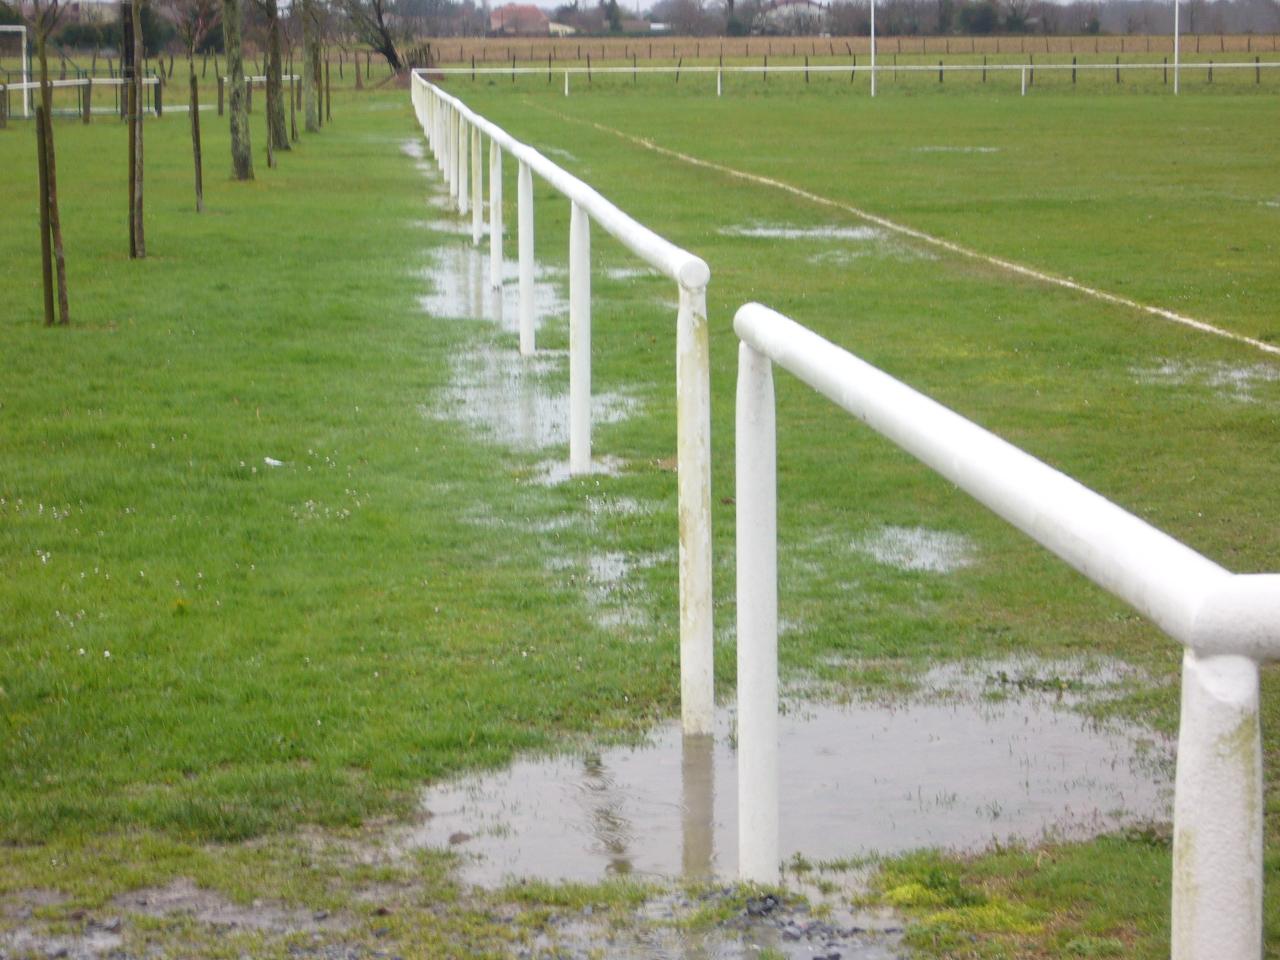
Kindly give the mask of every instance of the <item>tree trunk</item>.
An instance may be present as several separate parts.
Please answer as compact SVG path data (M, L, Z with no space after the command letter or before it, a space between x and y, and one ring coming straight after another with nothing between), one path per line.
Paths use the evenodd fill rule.
M42 133L46 173L48 224L53 250L53 259L56 270L57 296L59 323L65 325L70 323L64 252L56 184L56 162L52 124L52 88L49 81L47 59L46 36L37 29L38 43L38 53L41 71L41 99L44 110L44 125ZM51 318L46 314L47 322Z
M130 86L132 91L130 117L132 135L130 139L131 147L131 258L142 259L146 256L143 212L144 180L144 137L143 124L144 102L144 73L142 67L144 63L143 37L140 13L141 0L135 0L130 4L131 10L133 57L133 69Z
M202 157L200 129L198 82L194 61L194 51L189 49L188 54L190 91L189 108L194 167L194 181L197 213L203 212Z
M283 93L283 72L280 17L276 0L268 0L267 11L269 22L268 47L268 57L266 66L267 86L267 97L270 113L269 125L275 150L291 150L285 116Z
M318 26L314 19L314 0L302 0L303 49L301 57L303 64L304 127L307 132L317 132L320 128L317 90L319 57L318 48Z
M254 177L246 99L246 87L241 39L241 0L223 0L223 30L231 89L229 104L231 143L234 178L240 180L250 180Z
M42 284L45 326L53 326L55 321L53 268L49 221L48 169L45 131L46 117L42 101L36 108L38 175L39 187L39 215L41 238Z

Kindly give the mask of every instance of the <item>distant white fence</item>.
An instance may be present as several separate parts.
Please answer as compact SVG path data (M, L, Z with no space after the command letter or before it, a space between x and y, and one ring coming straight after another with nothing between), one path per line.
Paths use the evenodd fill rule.
M1280 574L1234 575L1060 473L778 313L755 303L738 310L734 324L740 343L736 422L739 859L742 878L770 884L778 879L776 435L772 365L777 364L928 465L1101 586L1138 610L1185 647L1174 810L1172 953L1173 960L1240 960L1260 957L1262 947L1263 805L1258 663L1280 659Z
M30 79L30 63L27 39L27 27L23 25L0 25L0 33L12 33L18 35L21 50L20 59L21 67L20 74L24 83ZM29 90L24 89L23 102L23 117L31 117L31 98Z
M569 463L571 475L589 473L591 452L591 319L590 224L594 221L631 251L677 284L679 301L676 323L677 436L682 720L685 734L711 734L714 705L710 480L710 386L706 288L711 275L705 261L674 245L627 215L595 190L473 111L414 71L410 91L416 114L461 215L471 212L473 242L479 245L483 231L483 187L482 136L489 139L489 199L490 283L495 288L502 286L503 230L502 159L505 152L518 160L519 351L526 355L535 351L533 173L570 201L570 311L569 320L570 388Z
M637 78L641 75L661 75L679 77L683 75L716 75L716 96L722 96L724 75L757 75L766 79L770 75L844 75L852 78L860 74L870 77L873 97L877 78L899 74L936 74L941 82L943 75L950 73L980 73L984 80L987 73L1018 73L1021 78L1021 91L1024 96L1033 84L1036 72L1071 73L1074 84L1077 72L1114 72L1118 83L1121 72L1138 71L1152 73L1164 72L1166 81L1172 73L1176 94L1181 73L1204 72L1211 82L1215 70L1246 70L1255 72L1256 81L1260 84L1262 71L1280 69L1280 61L1264 61L1259 57L1252 61L1177 63L1158 62L1076 63L1053 62L993 63L884 64L768 64L764 64L705 65L533 67L526 66L433 68L428 73L445 77L516 76L561 77L565 97L571 93L570 76L591 78L597 75L625 75Z
M129 79L94 77L83 77L49 81L49 86L54 89L91 89L96 86L115 87L123 87L129 84ZM23 93L24 109L24 116L30 116L28 110L33 92L38 92L41 86L40 81L29 81L24 83L0 84L0 96L8 96L9 91L17 91ZM143 77L143 87L159 88L162 82L155 76ZM161 102L157 96L153 100L153 111L159 116L162 112Z

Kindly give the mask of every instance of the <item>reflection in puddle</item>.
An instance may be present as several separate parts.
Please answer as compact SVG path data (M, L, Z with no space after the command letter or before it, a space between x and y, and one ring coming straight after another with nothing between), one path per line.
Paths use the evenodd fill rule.
M1135 368L1131 371L1137 383L1204 387L1212 390L1221 398L1247 403L1256 402L1256 389L1266 384L1280 382L1280 367L1262 362L1244 365L1234 365L1223 362L1211 363L1199 363L1167 359L1154 368Z
M1028 676L1026 666L988 663L978 674L939 667L923 678L929 694L889 703L801 704L780 717L781 844L784 861L798 854L816 862L937 846L965 850L982 848L994 839L1086 836L1136 820L1168 817L1171 783L1164 769L1173 745L1134 727L1101 724L1072 711L1072 683L1009 680ZM399 838L401 847L449 846L467 855L461 871L470 882L492 887L515 875L591 883L618 874L733 877L736 870L736 770L730 711L720 711L714 743L684 740L674 724L656 732L648 746L599 750L583 755L521 760L508 769L431 787L421 801L431 816ZM1066 667L1094 685L1103 672L1075 665Z
M423 310L431 317L487 320L505 332L518 333L519 302L518 261L503 260L503 287L494 290L489 281L489 255L486 247L446 245L431 251L435 261L423 274L431 286L431 293L419 299ZM563 272L535 263L533 296L534 300L535 328L541 329L547 318L567 318L568 304L561 291Z
M853 543L854 550L869 556L879 563L903 570L942 573L948 573L973 564L975 551L973 542L963 535L917 527L885 526L875 533Z
M511 348L492 344L478 344L452 356L450 381L427 412L432 418L460 422L486 438L515 450L534 451L567 444L569 407L567 383L558 388L549 383L553 373L564 366L564 355L544 352L525 358ZM638 402L621 394L607 392L594 394L590 405L594 425L618 423L634 411Z

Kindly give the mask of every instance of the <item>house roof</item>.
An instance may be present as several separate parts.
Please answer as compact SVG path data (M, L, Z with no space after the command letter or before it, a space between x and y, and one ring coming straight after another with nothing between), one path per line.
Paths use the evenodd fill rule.
M508 4L491 11L490 18L490 29L497 32L536 34L548 34L549 18L540 8L530 4Z

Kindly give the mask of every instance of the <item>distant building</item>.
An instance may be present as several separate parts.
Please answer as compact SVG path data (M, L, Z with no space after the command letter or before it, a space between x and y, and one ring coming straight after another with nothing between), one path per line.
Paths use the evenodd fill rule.
M578 32L575 27L565 24L554 22L549 22L548 27L550 35L560 37L571 36Z
M497 35L546 36L550 34L550 21L546 14L536 6L529 4L509 4L492 10L489 24L490 32Z

